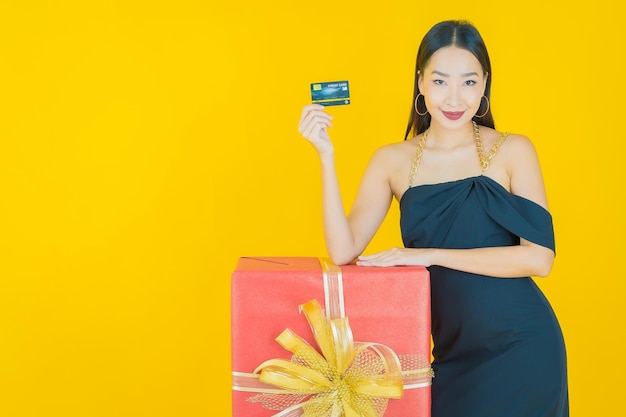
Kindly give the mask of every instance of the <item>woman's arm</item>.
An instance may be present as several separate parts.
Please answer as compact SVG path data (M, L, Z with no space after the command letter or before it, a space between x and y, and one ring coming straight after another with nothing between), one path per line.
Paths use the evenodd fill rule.
M436 265L472 273L502 278L509 278L531 276L547 276L551 270L554 258L554 252L547 248L523 240L520 245L513 246L467 249L431 249L395 248L376 254L359 257L357 264L363 266L380 266L417 265L427 266Z
M470 249L426 249L396 248L376 254L359 257L357 264L367 266L420 265L426 266L437 265L467 272L504 278L530 276L547 276L551 270L555 256L552 250L525 240L521 238L520 245L514 246ZM498 165L489 169L506 170L510 181L510 189L512 193L533 201L547 209L547 200L539 163L534 147L527 137L511 134L497 156Z
M320 158L322 179L322 204L324 235L328 253L332 261L338 265L350 263L362 252L371 240L385 217L391 204L392 196L388 181L388 174L385 168L385 159L381 152L376 153L367 167L353 206L348 217L345 213L336 173L333 147L326 130L330 125L330 116L323 111L323 106L317 105L312 105L304 108L299 126L299 130L305 138L311 142L318 152Z

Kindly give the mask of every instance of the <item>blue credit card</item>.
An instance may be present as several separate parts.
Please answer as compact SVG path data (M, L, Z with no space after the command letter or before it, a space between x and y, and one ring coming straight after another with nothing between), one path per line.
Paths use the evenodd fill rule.
M313 103L325 106L340 105L345 105L350 104L349 84L347 80L345 81L323 82L311 84L311 95Z

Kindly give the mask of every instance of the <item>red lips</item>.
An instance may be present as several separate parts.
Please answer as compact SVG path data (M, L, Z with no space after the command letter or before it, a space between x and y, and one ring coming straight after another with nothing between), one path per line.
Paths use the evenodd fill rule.
M462 117L464 113L463 111L459 112L450 112L442 111L445 117L451 120L456 120Z

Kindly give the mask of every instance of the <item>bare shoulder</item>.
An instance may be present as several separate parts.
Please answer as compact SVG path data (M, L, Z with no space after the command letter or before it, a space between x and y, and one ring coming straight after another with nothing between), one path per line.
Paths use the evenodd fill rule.
M483 126L481 126L481 134L484 148L487 152L495 145L500 142L503 150L507 148L509 152L511 151L534 152L534 146L530 138L523 134L507 132L503 132Z
M516 167L520 169L534 169L538 167L538 157L535 146L530 138L526 135L515 133L511 133L506 135L498 151L500 157L506 164L510 174L514 171ZM500 138L503 134L499 134Z
M408 186L408 179L411 167L412 160L416 147L416 141L411 140L390 143L377 148L371 159L367 172L367 176L375 176L385 181L394 195L398 198L405 191Z
M409 141L394 142L383 145L378 148L375 153L383 155L387 157L396 157L399 155L405 154L409 148L414 147L413 140L407 140Z
M525 135L516 133L508 133L506 137L505 141L508 145L506 146L516 151L535 154L535 149L534 145L529 137Z
M372 157L372 162L379 164L383 164L392 167L397 166L397 164L405 162L415 148L415 145L410 141L395 142L383 145L376 149Z
M504 163L510 179L511 193L518 195L533 201L547 209L547 202L539 158L535 146L532 141L528 136L521 134L509 134L503 143L498 153L502 163Z
M537 159L535 148L530 138L522 134L514 133L502 132L482 126L481 133L484 150L488 155L490 152L497 153L496 161L501 165L503 164L507 166L520 164L524 165L527 161Z

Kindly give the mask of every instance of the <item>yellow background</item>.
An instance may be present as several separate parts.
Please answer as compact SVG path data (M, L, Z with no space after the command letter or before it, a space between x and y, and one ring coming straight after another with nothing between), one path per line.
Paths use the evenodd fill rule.
M557 259L551 277L539 281L559 316L567 342L572 416L613 415L622 408L625 278L623 266L624 204L624 102L626 91L621 63L626 17L622 1L599 0L578 5L566 1L484 2L354 1L255 1L3 0L0 4L0 416L122 417L127 416L227 416L230 412L229 278L239 256L325 256L321 229L319 174L315 152L298 134L296 127L302 106L310 101L309 82L350 80L353 104L329 109L335 118L332 133L346 208L351 204L362 172L373 150L388 142L402 140L411 104L415 52L422 36L437 21L454 17L473 20L487 42L493 63L493 110L498 128L528 135L536 144L542 163L557 235ZM396 204L367 252L400 245Z

